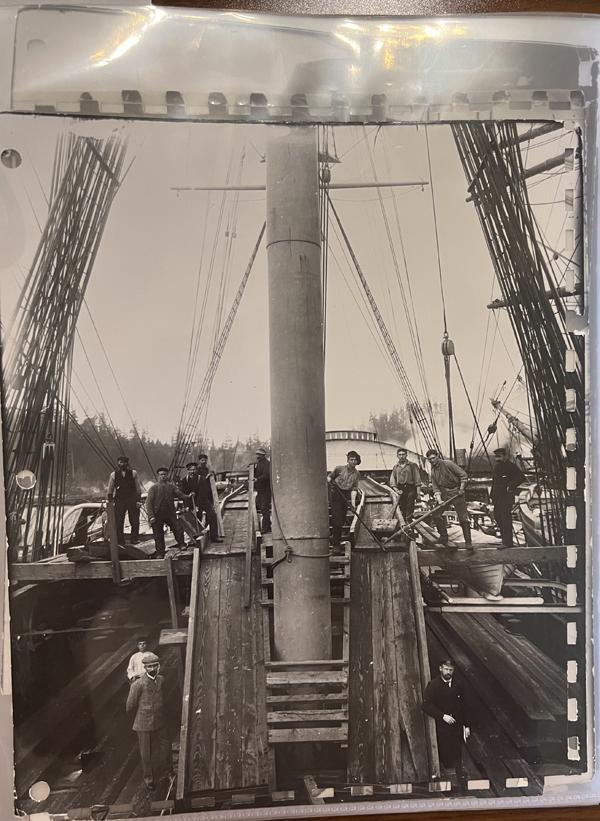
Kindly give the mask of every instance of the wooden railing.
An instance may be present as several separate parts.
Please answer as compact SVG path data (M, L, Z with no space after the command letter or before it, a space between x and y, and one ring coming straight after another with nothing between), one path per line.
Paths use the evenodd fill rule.
M246 552L245 559L244 594L244 607L249 607L251 598L252 554L257 550L259 529L258 520L254 491L254 464L249 465L248 486L248 514Z

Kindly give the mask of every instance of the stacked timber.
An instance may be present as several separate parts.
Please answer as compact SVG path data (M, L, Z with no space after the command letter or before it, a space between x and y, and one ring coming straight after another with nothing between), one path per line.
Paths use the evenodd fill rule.
M492 614L445 614L429 612L426 616L432 677L436 675L440 661L449 655L455 662L458 672L466 687L473 731L468 750L473 760L492 785L500 788L507 778L525 777L531 790L542 790L536 764L542 760L561 762L566 756L566 728L567 691L566 672L527 638L509 633Z

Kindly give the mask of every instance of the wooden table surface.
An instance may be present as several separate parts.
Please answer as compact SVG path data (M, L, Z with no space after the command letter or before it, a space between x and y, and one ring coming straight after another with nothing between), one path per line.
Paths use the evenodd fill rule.
M165 2L154 0L156 5L165 5L220 9L230 9L287 14L408 15L511 13L543 12L550 13L577 13L600 14L600 0L202 0L171 0ZM504 810L476 811L473 816L478 821L600 821L600 806L581 807L532 808L523 810ZM360 817L383 821L443 821L448 818L448 811L426 813L386 814ZM457 809L462 814L466 813L464 809ZM456 818L456 811L449 817Z

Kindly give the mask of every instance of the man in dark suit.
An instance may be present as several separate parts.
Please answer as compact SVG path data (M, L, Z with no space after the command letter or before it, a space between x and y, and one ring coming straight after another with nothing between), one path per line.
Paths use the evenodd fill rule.
M261 524L260 528L262 533L271 533L271 466L264 449L258 448L256 451L256 460L254 468L254 485L256 492L256 506L257 512L261 514Z
M426 688L423 703L423 709L425 713L435 719L439 754L442 765L447 769L455 769L459 780L463 782L465 777L462 765L462 744L468 739L470 732L466 715L468 707L465 703L465 696L463 687L454 677L455 667L451 659L444 659L439 667L440 676L430 681Z
M145 652L142 659L145 670L144 675L134 681L131 686L126 706L127 715L134 717L133 730L137 733L144 781L148 789L153 789L160 778L170 771L170 748L165 711L164 692L164 678L159 674L160 666L159 658L153 653Z
M201 519L203 512L206 512L206 520L210 533L211 542L218 543L223 541L219 536L218 523L213 501L210 479L210 472L207 466L202 463L205 458L202 454L200 469L197 463L191 462L186 465L187 475L180 482L181 491L186 495L192 496L195 504L197 518ZM187 507L192 508L191 500Z

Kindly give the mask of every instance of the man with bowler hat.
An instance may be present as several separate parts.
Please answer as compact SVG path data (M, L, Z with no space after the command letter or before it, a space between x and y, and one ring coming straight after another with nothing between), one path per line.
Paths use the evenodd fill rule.
M165 710L164 677L160 675L160 660L154 653L145 652L142 661L146 672L132 683L127 700L126 709L127 715L133 718L133 730L137 733L144 783L148 789L153 789L161 778L170 771L170 747Z

